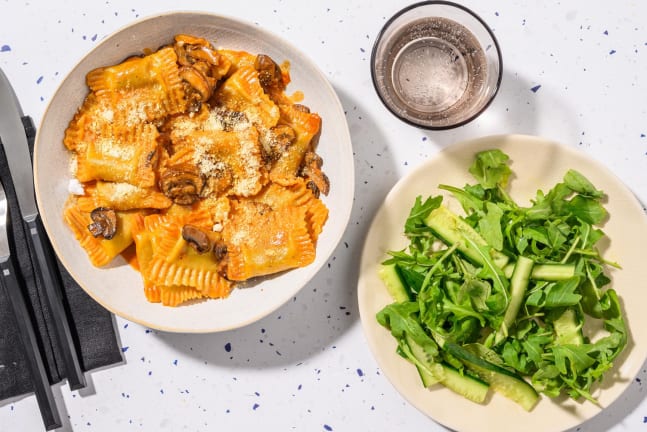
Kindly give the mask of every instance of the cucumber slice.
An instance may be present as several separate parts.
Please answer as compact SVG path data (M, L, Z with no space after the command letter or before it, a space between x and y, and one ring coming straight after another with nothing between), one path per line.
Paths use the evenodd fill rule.
M570 308L565 310L559 318L553 322L553 328L556 335L555 342L560 345L570 344L575 345L582 345L584 341L582 330L582 324L578 322L576 311Z
M531 259L523 256L519 256L514 269L510 283L510 300L502 323L500 327L497 331L494 338L494 344L497 345L502 342L507 338L509 329L514 323L524 298L525 293L527 288L534 263Z
M469 400L479 403L483 403L489 390L488 384L475 377L464 374L444 363L438 363L429 358L426 352L409 337L405 336L407 344L416 360L415 364L424 386L427 388L439 382L449 389Z
M446 206L441 206L431 211L425 220L425 224L442 240L449 245L457 244L460 252L469 259L475 263L480 265L484 265L483 259L475 248L465 241L465 238L470 238L477 246L489 246L483 238L477 231L461 218L452 212ZM503 268L507 263L509 259L506 255L490 247L490 254L494 262L499 268Z
M424 350L407 335L404 336L413 356L422 364L420 365L414 363L419 374L422 382L425 388L428 388L441 381L436 375L440 372L433 361Z
M397 302L403 302L412 300L412 296L410 291L405 284L395 264L390 264L379 266L378 275L385 285L392 298Z
M447 342L444 346L445 350L465 364L466 367L475 373L482 379L489 384L491 388L522 406L527 411L531 411L539 400L539 396L536 390L521 377L515 373L494 364L483 359L454 343Z
M537 264L533 267L530 278L535 280L554 281L559 281L569 279L575 275L575 265L571 264L559 264ZM512 275L515 267L515 263L508 263L504 268L504 275L509 279Z
M441 382L444 386L467 399L477 403L483 403L487 396L489 389L489 385L483 381L475 377L461 373L452 367L443 363L441 363L443 374Z

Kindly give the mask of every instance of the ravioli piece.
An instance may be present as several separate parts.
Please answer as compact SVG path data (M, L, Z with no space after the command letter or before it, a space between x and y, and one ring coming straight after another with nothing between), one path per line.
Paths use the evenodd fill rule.
M228 250L227 276L230 280L241 281L307 265L314 261L315 255L315 247L308 230L305 220L305 209L296 207L285 207L275 210L265 204L253 201L240 201L234 207L233 214L222 232Z
M90 211L98 207L107 207L116 210L149 209L155 209L159 210L168 208L172 205L172 201L155 188L141 188L128 183L110 182L98 181L85 187L85 195L78 197L78 204L80 208L86 211Z
M167 47L142 57L133 57L117 65L95 69L88 74L86 80L89 88L95 94L98 101L105 102L106 115L111 116L116 123L130 126L163 118L169 115L180 113L186 110L185 94L177 63L177 55L172 47Z
M298 174L307 152L313 149L313 139L319 133L321 125L321 118L315 113L307 112L297 108L293 105L280 105L281 118L281 124L285 124L293 129L296 137L292 144L285 149L270 170L270 178L272 181L285 186L297 183Z
M295 184L286 187L273 183L263 189L263 191L253 198L255 200L267 204L274 209L278 209L288 207L302 207L305 211L305 218L311 238L316 243L326 221L328 217L328 210L324 203L318 198L313 193L306 185L305 181L299 177Z
M133 230L138 230L140 225L143 224L143 213L138 211L116 212L117 218L117 229L115 235L110 239L106 239L102 237L94 237L87 228L93 222L89 212L83 212L76 207L73 201L69 202L64 211L64 220L71 230L81 246L86 252L91 263L97 267L101 267L109 263L117 256L133 243Z
M211 250L203 251L197 251L182 234L182 228L189 222L199 222L200 218L192 220L189 214L175 216L161 215L151 216L145 220L145 232L136 236L140 266L140 270L145 280L151 285L158 286L164 296L164 287L192 287L204 296L214 298L226 297L232 289L231 283L220 274L222 267L221 261ZM211 237L213 244L219 239L220 235L204 227L204 234ZM143 255L139 258L141 247Z
M213 193L218 196L225 195L250 196L256 194L267 182L267 173L263 161L258 131L242 118L238 125L245 121L247 127L228 126L222 112L218 110L208 111L204 110L194 116L181 116L174 119L167 125L174 153L169 159L168 165L188 163L195 165L206 180L207 188L203 196Z
M253 66L241 66L223 83L215 93L214 97L218 105L224 106L233 111L244 112L251 123L264 129L268 129L276 125L280 117L280 112L278 107L263 90L258 77L258 73Z
M155 186L154 162L157 154L157 130L152 124L142 124L130 130L123 131L106 124L95 140L84 143L85 152L77 154L77 162L76 177L81 182L100 180L127 183L143 188Z

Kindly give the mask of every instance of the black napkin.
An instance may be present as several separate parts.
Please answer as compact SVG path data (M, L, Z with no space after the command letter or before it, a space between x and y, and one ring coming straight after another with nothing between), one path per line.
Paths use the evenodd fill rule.
M52 320L46 302L40 300L46 298L43 288L33 272L20 213L3 146L0 146L0 176L7 197L11 226L8 234L13 237L14 248L12 252L16 254L20 272L27 288L26 298L51 385L65 379L65 370L60 349L54 336ZM58 262L64 288L63 302L67 312L71 330L81 356L79 360L83 371L87 371L117 363L122 361L122 354L117 342L111 314L87 295L72 278L62 265ZM26 366L14 315L9 302L2 289L0 292L0 400L33 392L33 385L30 373ZM27 116L24 120L31 152L33 145L34 129L30 119Z

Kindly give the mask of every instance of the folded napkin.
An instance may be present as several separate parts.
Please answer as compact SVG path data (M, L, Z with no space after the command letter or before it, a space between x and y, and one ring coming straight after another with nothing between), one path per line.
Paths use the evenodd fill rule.
M55 338L51 315L44 300L45 296L43 288L33 272L20 213L3 146L0 146L0 176L7 196L11 227L8 234L13 237L14 247L12 251L16 256L19 270L27 288L26 299L51 384L57 383L65 378L65 370L60 349ZM116 338L112 315L87 295L72 278L59 261L58 263L64 287L63 300L70 324L70 328L76 343L82 369L86 371L117 363L122 361L122 354ZM0 289L0 400L33 392L33 383L23 355L21 342L13 312L4 291ZM34 129L30 119L26 117L25 124L29 140L30 152L33 148Z

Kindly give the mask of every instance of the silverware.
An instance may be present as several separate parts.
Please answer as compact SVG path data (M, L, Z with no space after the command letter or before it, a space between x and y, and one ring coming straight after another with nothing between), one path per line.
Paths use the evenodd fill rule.
M85 387L85 378L82 372L62 300L62 289L55 256L41 221L35 200L32 167L26 134L22 121L22 112L12 87L0 68L0 138L4 147L7 160L26 234L30 254L36 277L41 280L45 293L45 300L51 312L54 331L63 359L69 386L73 390Z
M24 356L34 385L34 391L46 430L56 429L62 426L60 417L41 355L38 346L34 328L23 296L24 291L14 268L8 235L8 207L4 189L0 182L0 285L4 290L9 300L13 310L23 347Z

